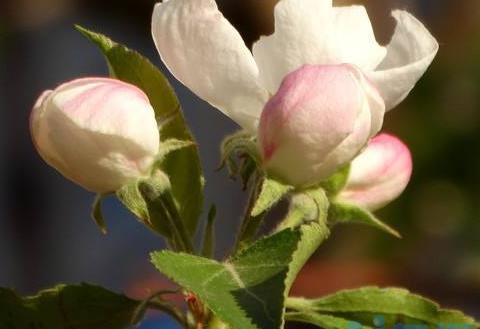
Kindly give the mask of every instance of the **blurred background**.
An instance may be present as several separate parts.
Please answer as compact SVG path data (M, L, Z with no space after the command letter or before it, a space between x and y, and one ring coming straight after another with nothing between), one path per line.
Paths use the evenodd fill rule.
M167 284L148 262L148 252L164 247L162 241L140 224L113 199L105 203L105 212L109 226L109 235L102 236L89 216L93 195L64 179L42 161L35 151L29 135L29 113L35 100L44 89L53 88L65 80L91 75L107 75L107 69L100 52L71 27L76 23L108 35L118 41L138 50L160 66L160 61L150 36L150 17L155 0L1 0L0 5L0 187L0 285L13 288L25 295L60 282L75 283L85 281L106 286L134 297L141 297ZM294 288L295 295L318 296L343 288L351 288L363 285L386 285L403 286L436 299L444 305L463 309L480 317L480 2L476 0L387 0L365 2L379 40L387 43L395 25L390 15L391 8L407 9L421 19L440 42L441 48L437 59L406 101L387 115L384 130L400 136L413 151L415 175L403 196L380 212L379 216L401 231L404 240L397 240L369 228L358 226L336 227L332 236L305 268ZM215 172L219 162L219 144L224 136L236 130L236 126L169 76L181 99L189 123L199 142L206 179L207 206L214 201L218 206L218 258L222 257L230 246L243 208L245 196L238 182L231 181L225 172ZM222 12L241 33L248 45L273 30L273 7L276 0L217 0ZM144 328L155 327L159 322L153 319L144 323ZM363 3L359 1L336 1L336 4ZM174 325L163 321L164 329Z

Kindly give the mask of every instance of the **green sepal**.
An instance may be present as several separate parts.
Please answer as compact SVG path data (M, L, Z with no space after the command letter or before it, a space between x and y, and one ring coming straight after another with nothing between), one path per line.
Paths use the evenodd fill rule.
M195 234L199 218L203 208L203 196L204 180L202 174L198 149L185 121L179 101L165 76L149 60L138 53L116 42L101 34L93 32L76 25L77 30L99 47L107 60L111 76L115 78L137 86L144 91L153 107L160 132L161 141L168 144L168 140L176 140L193 144L193 146L180 148L175 152L169 152L164 156L160 166L162 171L168 176L172 184L172 194L177 204L180 215L191 236ZM145 210L141 211L137 209L137 212L145 212ZM141 204L141 200L136 203Z
M86 284L80 285L60 285L54 288L39 292L37 295L23 298L19 296L12 290L0 288L0 328L30 329L35 328L62 329L68 328L77 329L125 329L137 323L132 323L136 310L140 303L125 296L111 292L103 288Z
M223 141L221 145L221 150L222 160L221 165L223 166L228 158L234 156L237 152L246 154L252 158L257 164L261 164L261 157L257 145L255 138L248 132L242 130L231 135L226 137Z
M281 222L277 228L277 231L290 227L296 227L306 223L314 222L326 224L330 203L330 202L326 193L322 188L315 188L294 193L291 197L289 210L285 219Z
M101 194L97 194L94 200L92 205L91 216L94 221L100 230L102 234L106 235L107 233L107 225L103 214L102 207L102 202L105 196L105 195Z
M117 190L115 194L122 204L137 217L138 220L156 232L160 234L168 237L170 234L167 229L162 229L162 227L153 228L150 220L150 216L147 205L145 201L140 193L138 189L138 180L135 180Z
M172 138L160 142L159 151L157 155L151 170L152 172L156 169L161 168L162 164L170 153L182 150L182 149L196 146L195 142L188 140L180 140Z
M469 329L478 328L479 324L472 318L458 311L441 308L438 304L424 297L411 293L405 289L391 288L366 287L357 289L341 291L325 297L317 299L289 298L287 302L287 307L294 312L286 317L290 320L312 323L326 329L340 329L336 324L350 322L352 329L355 323L365 327L376 327L373 322L380 320L384 323L379 325L383 328L393 328L397 324L412 324L423 325L427 328L446 328ZM325 316L330 317L331 323L323 322Z
M339 170L329 178L325 181L319 184L321 188L323 188L330 197L336 196L345 186L348 180L350 172L350 163Z
M374 227L392 235L397 238L402 238L399 232L390 226L386 224L377 218L374 214L367 210L357 206L353 204L349 204L336 201L333 201L330 206L329 211L329 215L328 220L330 224L347 223L354 223L368 225Z
M261 157L254 137L249 133L245 131L241 131L226 137L223 141L221 147L221 161L220 168L226 167L231 178L241 177L240 178L245 189L253 174L261 167Z

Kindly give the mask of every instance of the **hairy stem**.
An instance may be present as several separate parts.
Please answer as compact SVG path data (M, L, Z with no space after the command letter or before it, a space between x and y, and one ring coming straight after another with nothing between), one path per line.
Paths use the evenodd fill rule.
M182 327L188 329L188 322L185 315L180 309L162 301L149 301L147 306L151 309L157 310L163 312L167 314L177 321Z
M253 238L258 230L264 216L263 215L255 217L251 216L251 212L254 206L259 194L263 181L263 177L258 171L253 174L253 182L248 199L247 204L240 229L232 254L234 254L239 250L249 243L249 240Z

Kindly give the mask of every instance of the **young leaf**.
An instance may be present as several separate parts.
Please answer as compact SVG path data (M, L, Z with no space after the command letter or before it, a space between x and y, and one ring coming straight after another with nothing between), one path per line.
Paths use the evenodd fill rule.
M140 303L121 295L116 294L99 287L83 284L78 286L71 286L61 285L49 290L42 291L38 295L24 298L19 297L16 293L11 290L0 288L0 328L30 329L35 328L62 329L68 328L75 329L125 329L136 323L131 323L136 310Z
M294 189L292 186L285 185L273 179L265 178L263 181L259 196L258 196L250 216L256 217L272 208L275 204L279 202L287 193Z
M300 230L287 229L272 236L260 240L225 263L221 263L208 259L196 256L168 251L157 252L152 254L152 261L159 270L181 286L197 295L214 313L217 317L232 329L279 329L282 325L283 319L285 282L292 257L296 250L301 234Z
M155 111L157 121L161 130L161 137L162 141L173 139L195 143L194 139L187 126L181 110L179 102L172 88L162 73L147 59L138 53L127 48L111 40L105 36L77 26L79 31L99 47L107 59L110 70L111 76L137 86L146 93ZM165 158L161 168L169 177L172 184L172 191L176 202L179 208L180 215L191 235L195 233L203 204L203 179L197 147L193 146L169 153Z
M151 260L159 270L183 287L195 293L214 313L222 321L232 329L274 329L283 328L285 307L284 303L295 277L308 259L329 234L326 225L328 201L324 190L315 190L302 194L309 202L294 202L290 213L298 214L302 220L298 224L256 242L249 247L242 250L225 264L200 257L166 251L154 253Z
M102 203L104 196L101 194L97 194L93 202L91 216L92 218L103 234L107 234L107 227L106 222L103 215L102 207Z
M465 325L462 329L479 328L474 319L458 311L443 309L437 304L423 297L411 293L405 289L391 288L382 289L375 287L367 287L359 289L347 290L315 300L310 300L299 298L288 298L287 307L304 315L313 314L320 314L343 318L347 320L361 323L366 326L373 326L373 321L380 316L382 321L386 321L385 327L391 327L398 323L412 323L423 324L429 327L434 328L444 325Z
M375 227L381 230L398 238L402 238L401 237L400 233L380 220L373 214L368 211L357 206L352 204L348 204L336 202L332 202L330 206L329 213L329 221L332 223L354 223L363 224Z
M285 196L293 187L285 185L257 173L254 178L247 208L247 212L241 226L236 245L235 250L236 251L240 250L250 245L254 241L259 229L263 223L264 218L268 210Z

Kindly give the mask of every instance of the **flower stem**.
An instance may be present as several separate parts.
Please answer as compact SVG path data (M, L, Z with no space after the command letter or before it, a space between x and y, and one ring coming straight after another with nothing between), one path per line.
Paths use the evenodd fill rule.
M263 177L257 170L253 175L253 182L248 199L247 204L240 229L232 254L234 254L245 246L249 244L250 240L254 237L258 230L263 219L264 215L257 216L255 217L251 216L251 212L254 206L259 194L263 181Z
M154 176L138 184L139 191L147 204L151 218L151 224L153 227L167 224L170 235L168 238L170 246L175 250L190 253L194 253L194 249L192 241L184 222L179 213L173 197L169 180L163 173L157 172Z
M150 301L147 306L151 309L157 310L165 313L169 315L174 319L184 328L188 328L188 323L186 318L182 311L176 307L161 301Z

